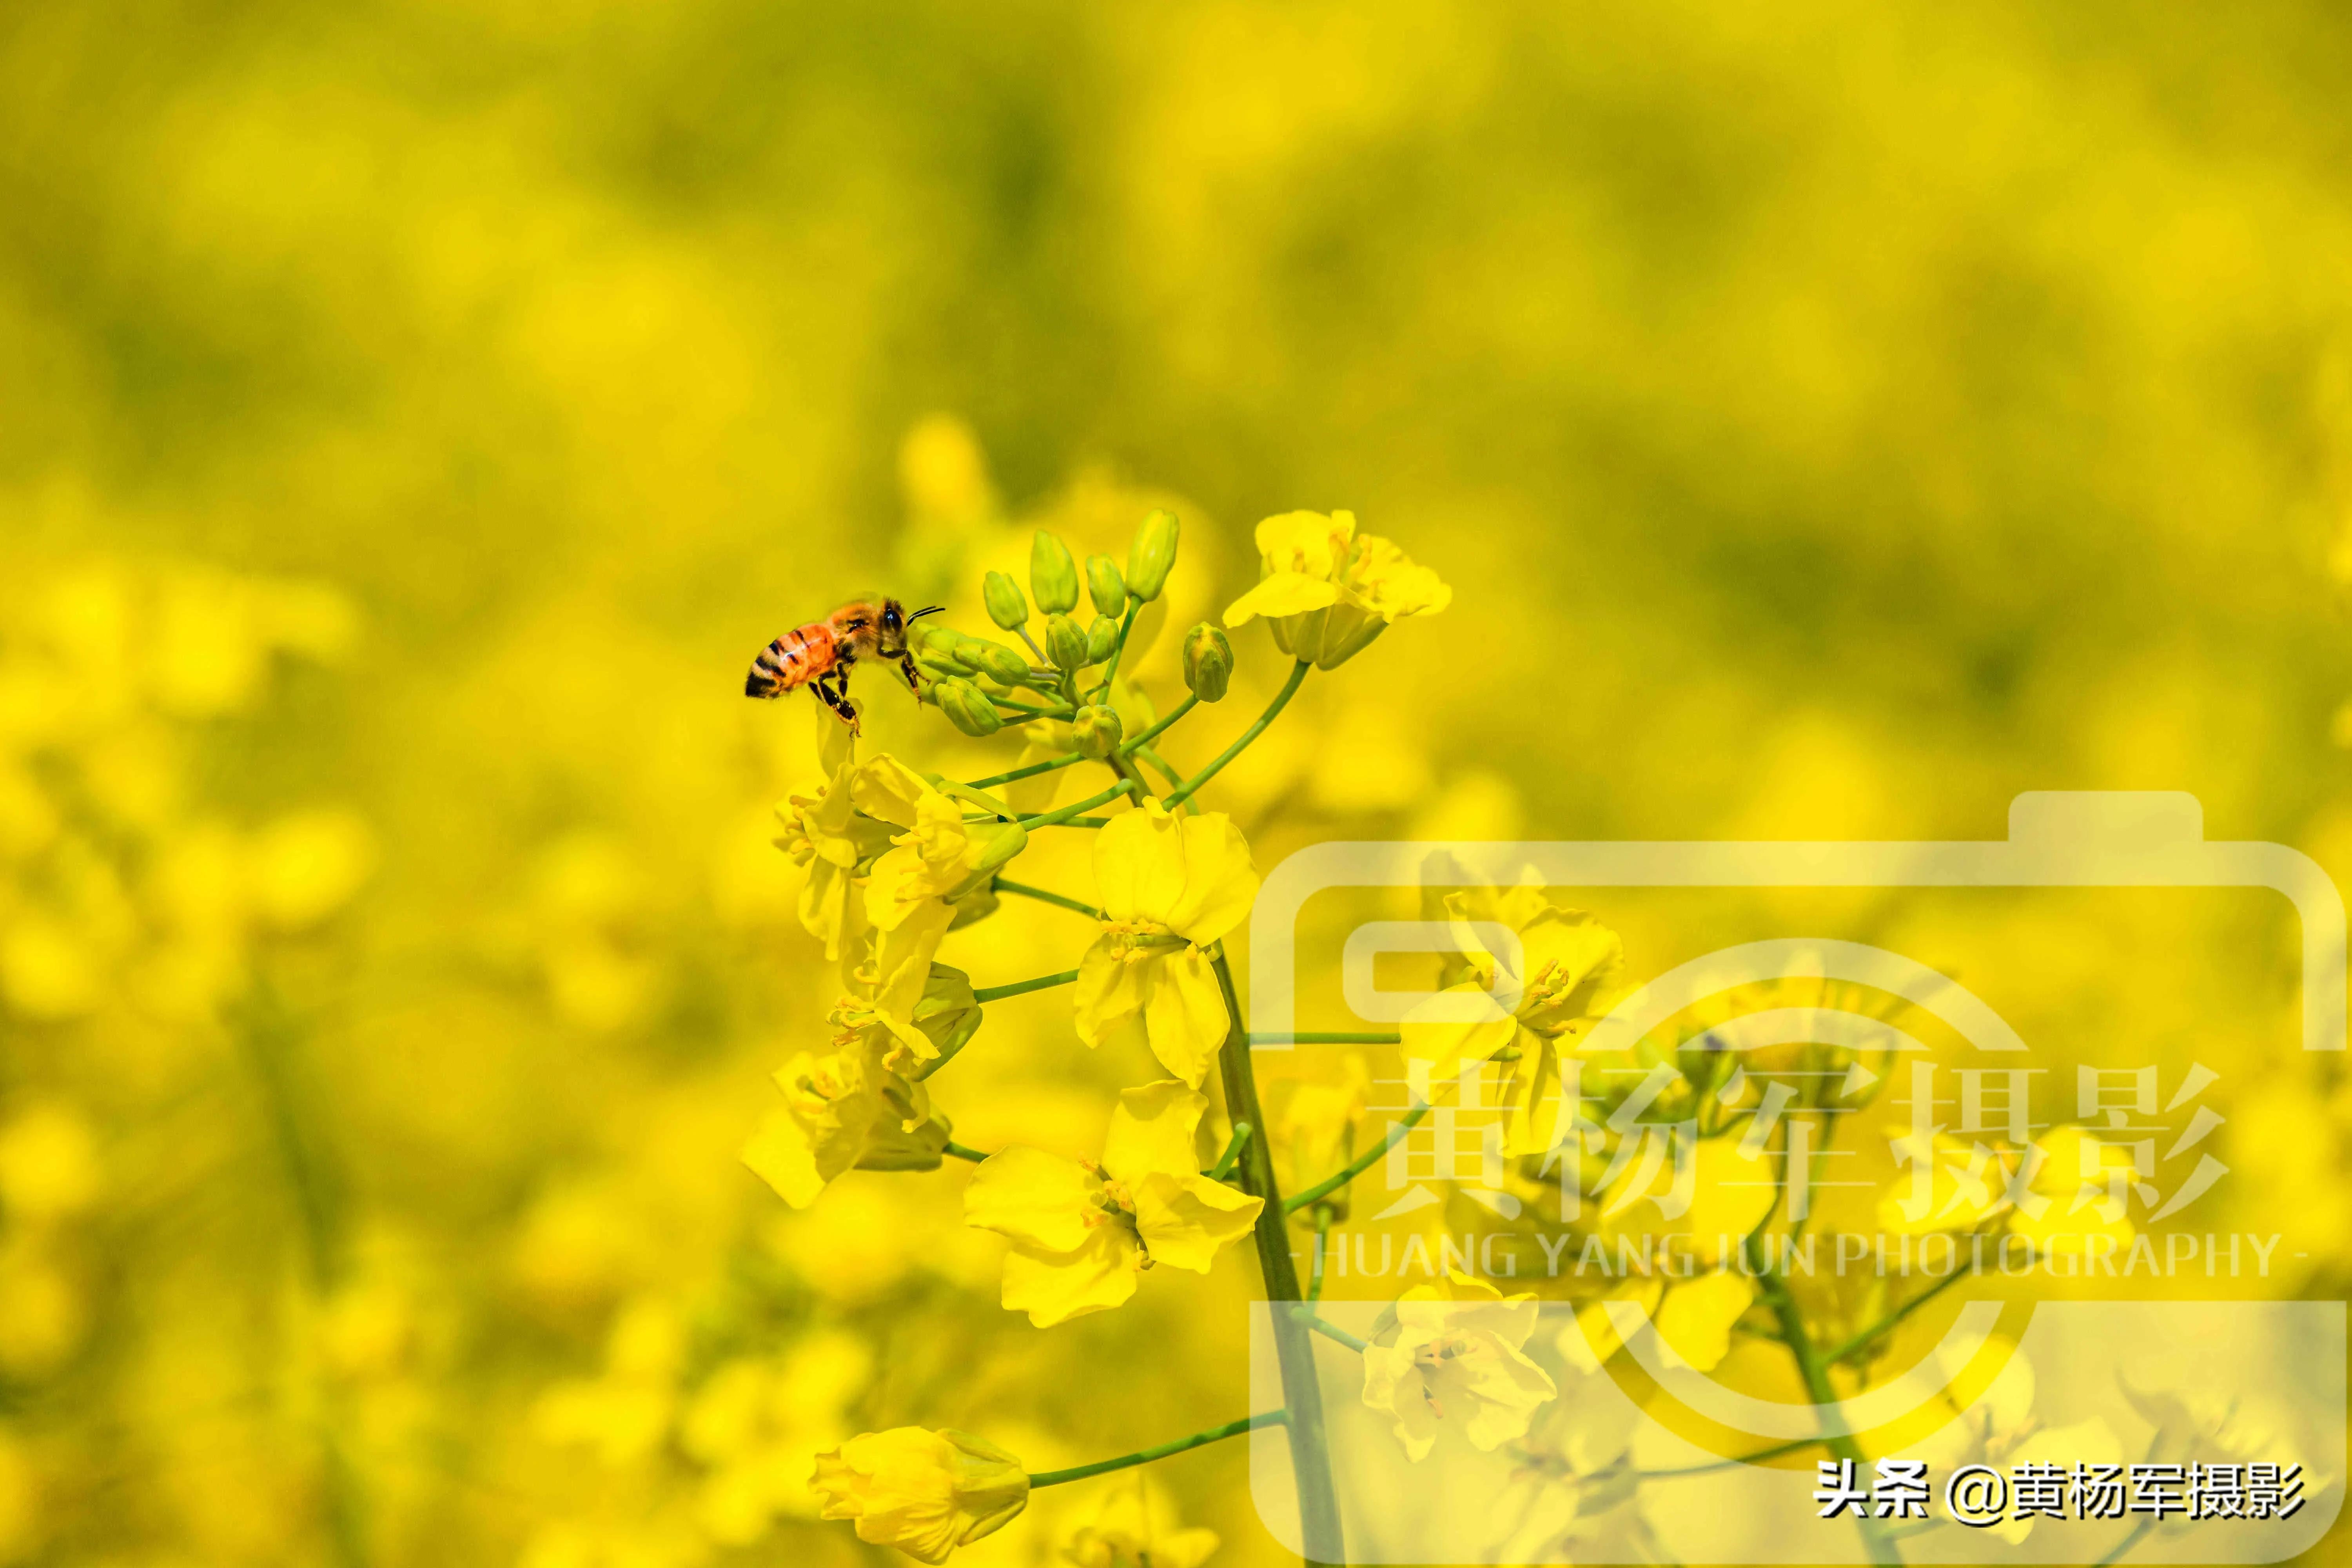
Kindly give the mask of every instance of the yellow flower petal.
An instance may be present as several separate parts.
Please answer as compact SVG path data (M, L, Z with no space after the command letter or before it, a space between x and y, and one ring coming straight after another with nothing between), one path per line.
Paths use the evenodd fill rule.
M1017 1457L961 1432L906 1427L859 1436L816 1458L811 1487L823 1500L822 1518L854 1520L857 1537L873 1544L891 1545L926 1563L942 1563L954 1548L992 1534L1024 1510L1030 1491L1029 1477Z
M1222 990L1205 952L1195 946L1146 959L1143 968L1144 1016L1152 1053L1169 1071L1193 1086L1200 1085L1227 1034L1230 1021Z
M1254 531L1254 542L1269 572L1295 572L1327 579L1341 565L1355 536L1355 520L1352 511L1341 510L1327 515L1307 510L1296 510L1262 519Z
M925 797L938 794L919 775L894 758L880 753L853 771L849 784L850 797L858 809L906 829L917 825L919 805Z
M1472 981L1447 988L1416 1005L1400 1026L1403 1054L1409 1058L1429 1060L1432 1088L1456 1077L1465 1065L1485 1060L1511 1042L1519 1028L1515 1017L1492 1002L1485 986ZM1473 1019L1434 1017L1431 1015L1479 1006L1486 1016Z
M1094 858L1098 892L1104 911L1114 922L1156 919L1181 896L1186 879L1180 825L1157 800L1147 800L1139 809L1117 815L1097 835Z
M1731 1328L1754 1302L1755 1290L1748 1279L1719 1270L1693 1280L1676 1283L1668 1289L1655 1317L1656 1332L1673 1359L1699 1372L1712 1371L1729 1352Z
M1133 1188L1137 1223L1145 1248L1154 1262L1207 1273L1219 1249L1250 1234L1265 1201L1223 1184L1192 1173L1179 1176L1156 1172Z
M1120 1306L1134 1294L1143 1249L1133 1233L1121 1225L1107 1224L1092 1231L1084 1246L1069 1252L1049 1252L1016 1244L1006 1256L1001 1300L1004 1309L1027 1312L1034 1327L1049 1327L1071 1318Z
M1184 1177L1198 1173L1195 1131L1207 1104L1205 1098L1180 1080L1169 1079L1123 1090L1112 1115L1103 1153L1103 1167L1113 1178L1134 1185L1155 1173Z
M1158 917L1173 931L1200 945L1217 941L1239 924L1252 907L1260 885L1245 838L1225 813L1208 813L1178 819L1184 876L1181 895L1161 910Z
M1017 1144L997 1152L981 1164L965 1191L966 1223L1052 1252L1068 1252L1087 1245L1092 1232L1087 1220L1099 1214L1100 1180L1075 1161Z
M1228 628L1237 628L1258 616L1279 618L1328 607L1339 600L1339 589L1327 580L1293 572L1279 572L1268 576L1225 608L1222 620Z

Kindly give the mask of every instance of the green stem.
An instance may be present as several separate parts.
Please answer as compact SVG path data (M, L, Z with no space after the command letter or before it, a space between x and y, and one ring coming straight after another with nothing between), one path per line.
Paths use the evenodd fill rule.
M1083 914L1098 921L1106 918L1103 912L1077 900L1045 889L998 877L992 884L994 890L1001 893L1009 893L1053 905Z
M1098 795L1061 808L1054 812L1020 819L1020 825L1024 830L1033 831L1038 828L1068 824L1094 807L1107 804L1129 793L1135 786L1131 780L1122 779L1118 784Z
M1197 695L1189 694L1163 718L1135 737L1123 742L1118 749L1124 752L1132 752L1143 748L1191 711L1201 701Z
M1019 702L992 694L984 694L997 707L1032 718L1046 718L1068 720L1074 717L1075 710L1066 706L1058 709L1047 709Z
M1051 759L972 782L971 787L982 789L999 785L1067 767L1085 760L1084 752L1073 751Z
M1360 1354L1370 1347L1368 1342L1320 1318L1311 1306L1302 1306L1292 1312L1291 1317L1310 1330L1328 1338Z
M1212 1180L1223 1181L1232 1173L1244 1148L1252 1135L1253 1128L1248 1121L1234 1123L1227 1144L1213 1166L1206 1173Z
M1819 1356L1796 1300L1763 1247L1750 1237L1745 1248L1757 1286L1774 1314L1782 1342L1793 1359L1824 1428L1820 1438L1838 1458L1853 1462L1858 1474L1871 1474L1872 1462L1845 1426L1842 1406L1828 1376L1828 1364ZM1864 1513L1856 1513L1854 1521L1869 1561L1877 1563L1900 1563L1903 1560L1882 1522Z
M1957 1268L1927 1289L1910 1299L1878 1322L1864 1330L1822 1358L1825 1365L1833 1365L1843 1362L1895 1327L1946 1290L1971 1274Z
M984 1162L990 1155L950 1141L943 1144L942 1152L947 1156L976 1163Z
M1820 1445L1825 1440L1819 1436L1809 1436L1775 1446L1748 1455L1693 1466L1637 1471L1639 1478L1644 1480L1694 1476L1757 1464Z
M1301 660L1296 663L1288 679L1266 709L1236 741L1200 773L1168 797L1166 804L1171 807L1189 798L1233 761L1259 736L1289 702L1312 668L1308 661Z
M1172 766L1154 750L1147 746L1129 754L1140 757L1157 770L1167 781L1171 790L1181 786L1181 777ZM1191 814L1198 815L1201 809L1197 800L1187 800L1182 803L1182 809Z
M1315 1227L1311 1269L1307 1299L1309 1303L1319 1302L1325 1280L1326 1257L1329 1232L1334 1217L1334 1212L1328 1205L1319 1205L1315 1211Z
M1249 1036L1252 1045L1307 1044L1401 1044L1401 1036L1397 1033L1328 1031L1278 1031L1275 1032L1254 1032Z
M1292 1319L1279 1303L1297 1303L1302 1296L1291 1254L1286 1210L1272 1163L1270 1140L1252 1138L1238 1169L1244 1190L1264 1200L1255 1226L1255 1240L1265 1291L1272 1307L1272 1333L1289 1418L1290 1453L1297 1489L1305 1560L1310 1564L1335 1565L1344 1563L1344 1540L1324 1426L1321 1392L1309 1327ZM1220 948L1212 961L1228 1016L1228 1030L1218 1058L1228 1116L1257 1126L1265 1125L1253 1068L1249 1040L1228 962Z
M1801 1236L1811 1218L1811 1197L1819 1184L1822 1164L1834 1140L1837 1124L1835 1117L1822 1116L1820 1143L1809 1152L1804 1176L1805 1212L1790 1220L1790 1234L1792 1240ZM1784 1154L1783 1187L1792 1175Z
M1032 1489L1064 1484L1140 1465L1238 1436L1263 1426L1288 1424L1287 1411L1278 1409L1234 1421L1179 1439L1112 1458L1055 1471L1032 1474L1028 1479Z
M1097 698L1105 697L1116 678L1130 630L1143 605L1143 601L1136 600L1129 604L1121 621L1113 652L1106 665L1100 685L1097 689Z
M1329 1177L1287 1200L1285 1212L1291 1212L1317 1202L1347 1184L1380 1161L1425 1117L1431 1108L1430 1103L1423 1102L1412 1107L1391 1128L1385 1139L1376 1147Z
M972 992L975 1002L983 1004L1073 983L1078 976L1079 971L1074 970L992 987L977 988Z

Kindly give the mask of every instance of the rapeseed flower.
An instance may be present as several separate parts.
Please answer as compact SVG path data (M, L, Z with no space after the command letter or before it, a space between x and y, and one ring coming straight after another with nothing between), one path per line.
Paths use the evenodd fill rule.
M1550 1129L1534 1126L1535 1114L1558 1078L1559 1055L1601 1011L1600 999L1619 983L1624 952L1620 936L1587 913L1548 903L1539 887L1524 885L1506 890L1448 894L1442 903L1463 954L1448 964L1443 989L1414 1010L1401 1027L1406 1055L1431 1059L1431 1082L1450 1081L1468 1063L1486 1060L1514 1047L1498 1103L1511 1107L1511 1152L1525 1153L1550 1143ZM1517 963L1485 950L1474 922L1503 925L1518 937ZM1518 993L1509 1010L1481 999L1496 992L1498 982Z
M891 847L876 858L866 878L864 900L866 918L884 930L894 928L929 900L954 899L976 887L1025 848L1026 833L1016 822L965 823L965 806L890 757L878 755L858 768L850 782L850 795L860 812L902 829L889 839Z
M1363 1356L1365 1405L1394 1416L1394 1431L1412 1461L1427 1457L1442 1426L1452 1425L1480 1450L1489 1451L1526 1433L1535 1412L1559 1392L1550 1375L1524 1354L1521 1347L1537 1324L1538 1307L1531 1294L1506 1298L1486 1282L1454 1272L1440 1283L1412 1288L1383 1312Z
M971 1544L1002 1528L1026 1507L1031 1482L1017 1458L977 1437L955 1430L903 1427L861 1435L817 1457L812 1487L823 1500L822 1518L852 1521L861 1541L895 1547L926 1563L942 1563L956 1546Z
M1007 1148L982 1163L965 1193L968 1223L1003 1235L1013 1244L1005 1259L1002 1300L1006 1310L1025 1310L1039 1328L1122 1304L1132 1296L1140 1272L1160 1262L1206 1274L1218 1250L1250 1232L1264 1201L1200 1173L1193 1135L1207 1101L1181 1080L1169 1079L1122 1091L1099 1163L1070 1159L1019 1145Z
M1229 629L1265 616L1278 648L1329 670L1359 652L1398 619L1442 611L1451 603L1452 591L1431 569L1414 564L1391 540L1357 532L1354 513L1343 510L1328 515L1299 510L1267 518L1256 525L1255 541L1262 558L1262 581L1226 609L1223 619Z
M1260 884L1244 837L1225 814L1172 816L1158 801L1147 799L1139 809L1116 816L1098 833L1094 863L1106 925L1081 962L1076 996L1076 1033L1088 1046L1140 1034L1161 1064L1189 1086L1198 1087L1230 1026L1228 1011L1206 947L1234 929L1248 911Z
M926 1063L940 1059L978 1026L978 1011L960 973L929 962L950 918L948 907L933 900L894 931L868 930L843 963L846 990L829 1015L836 1032L832 1051L796 1053L773 1078L786 1102L767 1114L742 1152L744 1162L794 1207L807 1207L832 1181L850 1169L936 1169L949 1134L946 1121L934 1116L919 1078Z

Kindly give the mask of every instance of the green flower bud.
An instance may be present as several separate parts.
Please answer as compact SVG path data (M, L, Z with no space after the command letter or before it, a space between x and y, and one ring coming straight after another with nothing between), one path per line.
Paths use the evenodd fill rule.
M1005 685L1013 685L1027 676L1030 668L1029 661L1017 651L1003 645L984 639L966 637L959 648L959 656L963 663Z
M1108 615L1096 616L1087 633L1087 662L1091 665L1099 665L1108 662L1118 643L1119 622Z
M1103 616L1115 616L1122 615L1127 606L1127 588L1117 563L1107 554L1093 554L1087 560L1086 572L1089 595L1097 612Z
M1095 761L1108 760L1124 738L1122 722L1115 710L1104 705L1091 705L1078 709L1073 724L1076 748Z
M920 635L916 649L919 658L928 667L945 674L970 675L979 668L969 660L964 652L964 645L974 640L961 632L946 626L919 628Z
M933 688L933 695L942 710L960 731L976 738L992 734L1002 728L1003 721L993 705L978 689L961 677L940 680Z
M1160 596L1177 553L1181 528L1176 515L1165 510L1156 510L1139 524L1129 548L1125 578L1128 593L1146 603Z
M976 1002L967 972L935 963L930 967L923 993L915 1006L912 1020L939 1054L921 1062L913 1076L919 1080L945 1066L966 1045L982 1024L983 1011ZM951 928L970 923L993 910L998 897L985 885L955 901Z
M1078 575L1074 559L1066 545L1048 531L1037 530L1033 542L1030 569L1030 587L1039 608L1048 614L1066 613L1076 608L1079 595Z
M1087 639L1067 615L1056 613L1048 616L1045 628L1045 647L1049 659L1055 668L1071 673L1080 670L1089 663Z
M1182 667L1187 688L1202 701L1212 703L1221 700L1228 690L1234 658L1228 638L1221 629L1203 622L1187 634L1182 648Z
M986 574L983 583L983 598L990 618L1001 630L1014 631L1026 625L1030 617L1029 604L1019 584L1006 574L992 571Z
M972 868L968 875L945 895L951 902L988 884L999 869L1024 851L1027 842L1027 832L1017 821L976 825L967 829L968 840L975 852L970 863Z

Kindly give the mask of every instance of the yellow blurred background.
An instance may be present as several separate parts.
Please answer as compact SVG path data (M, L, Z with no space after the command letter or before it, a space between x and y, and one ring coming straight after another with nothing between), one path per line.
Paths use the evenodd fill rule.
M1179 627L1250 581L1249 524L1276 510L1349 507L1454 585L1452 609L1385 637L1219 784L1265 865L1322 837L1990 837L2021 788L2192 789L2215 837L2284 840L2352 874L2342 586L2352 568L2352 21L2333 6L1035 5L24 0L0 21L0 1563L638 1565L877 1561L801 1490L809 1451L855 1431L914 1421L981 1430L1040 1468L1108 1455L1236 1415L1242 1257L1201 1285L1043 1333L994 1305L997 1243L957 1223L958 1174L854 1177L796 1216L736 1162L782 1060L832 994L770 810L817 775L808 702L745 703L742 670L764 641L860 591L964 596L1041 521L1115 554L1149 506L1180 510ZM952 1090L960 1138L1094 1141L1118 1069L1084 1056L1050 995L1002 1003ZM1238 1444L1154 1474L1235 1565L1282 1560L1250 1513ZM2300 1114L2276 1192L2334 1193L2346 1123L2305 1063L2238 1061ZM955 741L866 672L877 736L951 771L1004 751ZM1069 1488L960 1562L1049 1563L1090 1500ZM1068 915L1004 910L997 981L1075 961ZM1273 688L1254 627L1232 712ZM1076 845L1024 861L1028 879L1085 876ZM1166 634L1140 670L1163 706L1177 688ZM2340 1256L2295 1288L2341 1295Z

